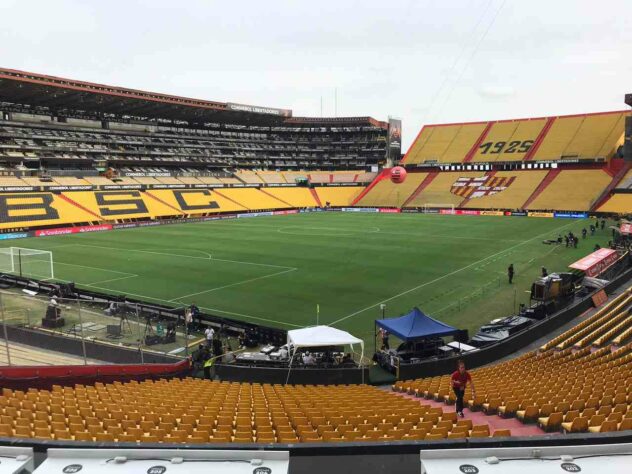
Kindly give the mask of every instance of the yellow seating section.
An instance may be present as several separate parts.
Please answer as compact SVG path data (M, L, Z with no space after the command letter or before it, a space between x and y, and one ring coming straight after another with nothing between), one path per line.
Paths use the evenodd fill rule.
M115 221L125 219L152 218L180 215L177 210L165 205L142 192L137 190L126 190L124 191L103 191L67 192L63 194L68 198L96 214L106 221ZM102 202L98 201L100 195Z
M520 161L524 159L529 149L533 144L544 127L546 123L546 119L531 119L494 122L477 151L472 158L471 162L516 161ZM486 144L492 144L487 147Z
M161 184L172 185L180 185L184 183L181 179L173 177L158 177L157 176L156 181Z
M487 124L485 121L480 123L455 124L451 125L435 125L425 126L407 154L405 164L411 164L429 162L433 162L454 163L463 161L467 154L477 141L483 132Z
M249 210L259 210L285 208L288 207L280 201L269 195L255 188L226 188L219 191L224 196L235 201Z
M599 207L598 212L606 212L624 214L629 214L632 210L632 194L624 193L616 193L611 196L609 200Z
M428 162L457 163L462 162L480 138L481 143L472 157L472 162L519 161L524 159L546 125L548 118L526 119L458 124L427 125L423 128L407 154L405 164L411 164ZM619 111L605 113L555 117L533 157L536 160L556 160L566 157L590 159L597 158L609 158L615 153L618 146L622 144L625 118L628 112ZM490 123L491 126L484 137L483 133Z
M312 183L321 184L326 183L330 183L330 178L331 174L330 172L326 172L310 171L309 173L308 171L309 181Z
M90 185L87 181L82 178L72 177L54 177L53 179L56 184L64 186L88 186Z
M427 204L451 204L457 207L465 198L451 193L451 188L456 181L460 178L480 177L485 173L481 172L440 172L428 186L423 191L406 205L410 207L422 207Z
M42 187L46 187L57 186L57 183L50 181L41 181L39 177L22 177L21 179L25 184L27 186Z
M136 181L136 183L144 185L157 185L162 183L156 178L152 177L134 177L136 178L132 178Z
M578 324L569 330L551 340L540 349L547 350L555 348L561 350L571 347L582 348L592 343L596 346L601 346L609 342L613 342L619 344L629 340L621 335L627 332L627 328L632 327L632 323L628 323L622 327L617 327L618 322L627 316L627 311L632 303L632 288L628 288L597 311L592 316ZM615 331L610 334L610 330L616 327ZM608 333L608 337L603 337L604 333Z
M195 177L181 177L177 178L179 182L183 184L194 185L199 185L203 183L201 182L199 178Z
M470 208L493 209L517 209L522 207L522 206L532 194L546 175L548 171L540 170L534 170L530 171L499 171L493 177L508 178L515 178L504 190L492 195L473 198L466 203L465 207Z
M440 408L436 408L368 386L304 386L245 384L192 379L168 380L105 384L69 387L54 386L51 391L32 389L26 392L3 389L0 399L0 436L57 440L175 443L245 443L362 442L456 438L490 436L489 425L472 425L471 420L458 420L454 412L446 413Z
M356 177L359 177L364 174L363 172L351 171L334 171L330 173L332 177L332 182L337 183L350 183L355 181Z
M256 172L247 170L241 170L237 172L236 171L235 175L238 179L245 183L250 184L262 184L264 181L258 176Z
M40 193L6 193L0 194L0 229L7 229L25 227L76 224L95 221L99 219L52 193L42 192ZM51 218L48 209L48 203L57 216Z
M320 187L314 188L322 205L325 206L326 202L330 202L331 206L338 207L342 207L349 206L353 201L364 189L364 187L358 186L342 186L340 187Z
M406 200L411 196L427 176L427 173L408 173L405 181L400 184L393 183L389 178L385 178L379 181L356 205L361 206L388 206L401 207Z
M25 182L20 179L21 178L10 176L0 176L0 186L28 186Z
M626 112L611 112L598 114L562 117L557 117L541 144L534 157L535 160L556 160L564 157L595 158L599 157L608 158L612 156L619 145L623 143L624 124Z
M617 188L624 189L632 189L632 170L631 168L621 180L617 186Z
M196 178L203 184L215 184L220 185L224 183L218 178L214 177L207 177L203 176L203 177Z
M482 410L489 415L514 416L524 422L537 422L545 431L562 430L566 432L587 431L596 432L632 429L632 327L632 318L627 314L632 301L632 288L629 288L600 309L592 316L541 347L539 351L533 351L511 360L471 371L476 390L476 397L467 399L468 407L473 411ZM450 374L430 378L400 381L393 385L393 390L453 404L455 398L451 388ZM586 418L576 422L575 418Z
M561 171L553 181L532 201L528 207L530 209L549 210L565 210L588 211L604 190L612 181L612 177L602 170L567 170Z
M280 173L283 175L283 176L286 182L290 184L295 184L297 179L306 180L307 178L308 172L293 172L288 171Z
M316 207L317 203L309 189L301 187L281 187L277 188L266 188L266 192L294 207Z
M197 190L155 190L147 191L171 206L176 208L188 215L242 211L248 209L227 199L223 196L212 189L201 189ZM186 207L180 205L177 198L179 194ZM188 207L195 207L195 209L186 208ZM213 204L214 202L218 207Z
M235 177L219 177L221 178L217 178L221 184L241 184L241 181Z
M111 185L115 185L116 183L105 177L101 176L92 176L88 177L85 177L84 180L90 185L98 186Z
M355 182L360 183L369 183L371 182L377 177L378 173L376 172L362 172L358 174Z
M257 171L257 175L263 183L274 184L282 184L286 183L285 179L282 173L278 172L270 171Z

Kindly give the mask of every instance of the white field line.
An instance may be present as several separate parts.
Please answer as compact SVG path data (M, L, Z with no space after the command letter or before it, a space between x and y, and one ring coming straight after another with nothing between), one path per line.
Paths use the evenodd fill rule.
M269 322L283 326L288 326L298 328L304 327L305 326L260 317L247 314L234 312L213 308L200 306L201 309L224 314L250 319ZM142 294L138 294L129 292L121 292L110 288L102 287L93 284L91 287L110 292L117 292L122 294L167 304L172 303L171 301ZM68 281L61 279L57 279L63 281ZM79 284L83 284L78 282L77 282Z
M97 284L101 284L116 281L122 280L126 279L139 277L139 275L135 274L129 274L131 275L110 279L97 281L85 285L87 286L91 286Z
M233 263L246 265L259 266L274 268L279 268L289 270L297 270L297 268L293 267L278 265L253 262L241 261L217 258L214 258L209 254L200 250L192 249L192 251L200 252L208 255L204 257L199 257L188 255L151 251L136 249L101 246L82 244L71 244L76 246L96 248L126 252L133 252L153 254L171 257L197 259Z
M108 269L97 267L68 263L64 262L54 261L54 265L62 265L73 266L82 268L91 269L107 272L120 274L125 275L137 276L136 274Z
M508 251L521 246L527 243L540 238L553 232L557 231L575 224L574 221L552 230L550 230L496 253L441 276L432 280L421 284L390 297L371 305L354 312L328 324L332 326L380 305L388 302L415 291L422 288L440 281L481 263L487 260L498 256Z
M281 275L287 273L292 272L298 270L294 268L289 269L285 270L271 274L266 275L241 281L234 283L221 286L182 296L169 300L171 302L175 302L182 299L207 293L244 284L248 283Z

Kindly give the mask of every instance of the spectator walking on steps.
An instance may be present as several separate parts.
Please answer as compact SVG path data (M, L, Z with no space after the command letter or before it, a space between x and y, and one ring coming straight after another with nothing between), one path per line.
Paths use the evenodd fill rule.
M465 364L463 360L459 360L457 364L457 370L451 375L452 387L456 397L456 411L458 416L464 417L463 408L464 410L464 397L466 388L468 381L471 385L472 396L473 400L476 396L474 384L471 375L465 368Z
M507 272L508 272L508 276L509 284L512 284L514 275L514 268L513 263L509 265Z

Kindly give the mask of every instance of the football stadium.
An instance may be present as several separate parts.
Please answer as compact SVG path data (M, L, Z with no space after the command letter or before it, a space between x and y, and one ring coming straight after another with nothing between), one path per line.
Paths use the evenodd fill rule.
M2 67L0 81L0 472L133 473L139 468L153 474L186 469L215 473L420 472L425 473L632 472L632 94L617 90L620 106L580 112L490 119L479 109L475 121L406 123L394 117L314 115L266 104L249 105L237 92L232 101L199 99L159 92ZM414 131L404 147L403 125Z

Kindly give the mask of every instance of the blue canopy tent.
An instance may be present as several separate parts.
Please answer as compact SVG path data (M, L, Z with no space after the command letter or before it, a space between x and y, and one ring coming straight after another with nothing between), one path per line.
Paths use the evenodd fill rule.
M375 320L376 325L386 330L400 339L404 341L409 341L423 338L432 337L448 336L457 334L459 330L446 324L429 317L416 307L409 313L400 317L387 319Z

